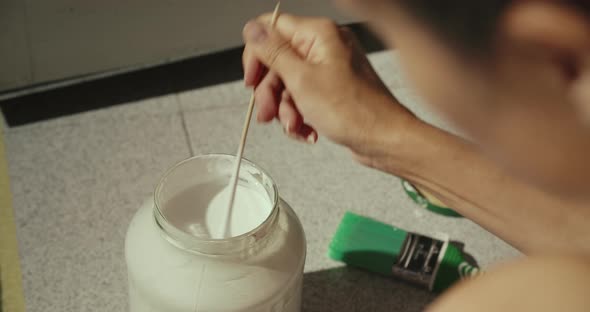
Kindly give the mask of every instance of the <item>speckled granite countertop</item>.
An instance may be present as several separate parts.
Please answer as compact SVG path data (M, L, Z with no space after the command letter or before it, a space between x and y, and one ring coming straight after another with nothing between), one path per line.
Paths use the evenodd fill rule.
M148 100L20 127L5 129L6 141L27 307L28 312L127 311L127 285L123 249L126 228L132 216L145 198L149 197L161 174L169 167L193 153L235 153L249 93L237 82ZM345 268L326 256L328 244L344 211L350 210L388 222L405 229L426 233L445 232L453 239L464 243L467 251L483 266L520 255L517 251L470 221L434 215L417 206L406 197L397 178L355 164L345 150L324 140L311 147L286 140L278 126L252 126L245 156L263 166L279 184L280 194L295 210L303 223L308 241L308 253L303 298L305 311L418 311L434 298L431 294L400 282ZM402 101L423 118L444 127L442 123L426 110L403 82L391 53L371 54L372 61L387 84Z

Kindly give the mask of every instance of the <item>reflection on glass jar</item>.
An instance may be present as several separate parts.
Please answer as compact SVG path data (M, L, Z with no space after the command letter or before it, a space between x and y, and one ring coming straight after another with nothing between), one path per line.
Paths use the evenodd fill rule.
M268 174L250 162L243 161L230 230L231 237L223 238L220 231L227 207L227 186L235 157L226 155L207 155L190 158L176 165L165 174L156 189L154 199L146 202L136 214L129 227L126 239L126 259L128 268L130 312L252 311L300 311L302 279L306 250L305 238L301 224L291 208L278 195L277 187Z

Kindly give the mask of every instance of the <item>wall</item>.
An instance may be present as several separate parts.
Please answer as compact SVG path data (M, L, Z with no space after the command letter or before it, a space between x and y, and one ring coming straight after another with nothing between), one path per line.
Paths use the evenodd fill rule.
M231 47L241 44L241 30L244 23L252 17L274 8L275 0L131 0L127 1L115 0L90 1L68 0L0 0L0 92L16 88L108 71L144 66L206 53ZM343 22L348 20L337 13L329 0L289 0L282 3L283 11L300 14L329 16Z

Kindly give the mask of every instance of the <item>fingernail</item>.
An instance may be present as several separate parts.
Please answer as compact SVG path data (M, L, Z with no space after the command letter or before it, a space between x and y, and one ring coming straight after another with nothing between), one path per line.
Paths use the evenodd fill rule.
M245 37L250 41L257 42L261 42L267 37L267 33L265 28L259 23L254 21L249 21L246 25L244 29Z
M317 141L317 136L313 131L312 133L308 135L307 140L308 143L311 144L315 144Z

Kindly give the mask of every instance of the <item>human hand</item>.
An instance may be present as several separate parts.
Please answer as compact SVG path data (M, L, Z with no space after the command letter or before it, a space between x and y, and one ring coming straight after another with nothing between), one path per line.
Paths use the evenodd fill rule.
M282 13L273 28L269 24L271 17L269 13L246 25L243 33L246 46L243 57L246 86L256 87L257 120L261 122L268 122L276 118L280 120L287 134L292 137L310 142L315 142L319 133L336 142L345 145L356 153L363 155L370 153L373 144L378 144L376 137L386 132L390 125L403 119L414 118L412 114L398 103L382 82L371 66L350 30L339 27L329 19L299 17Z

